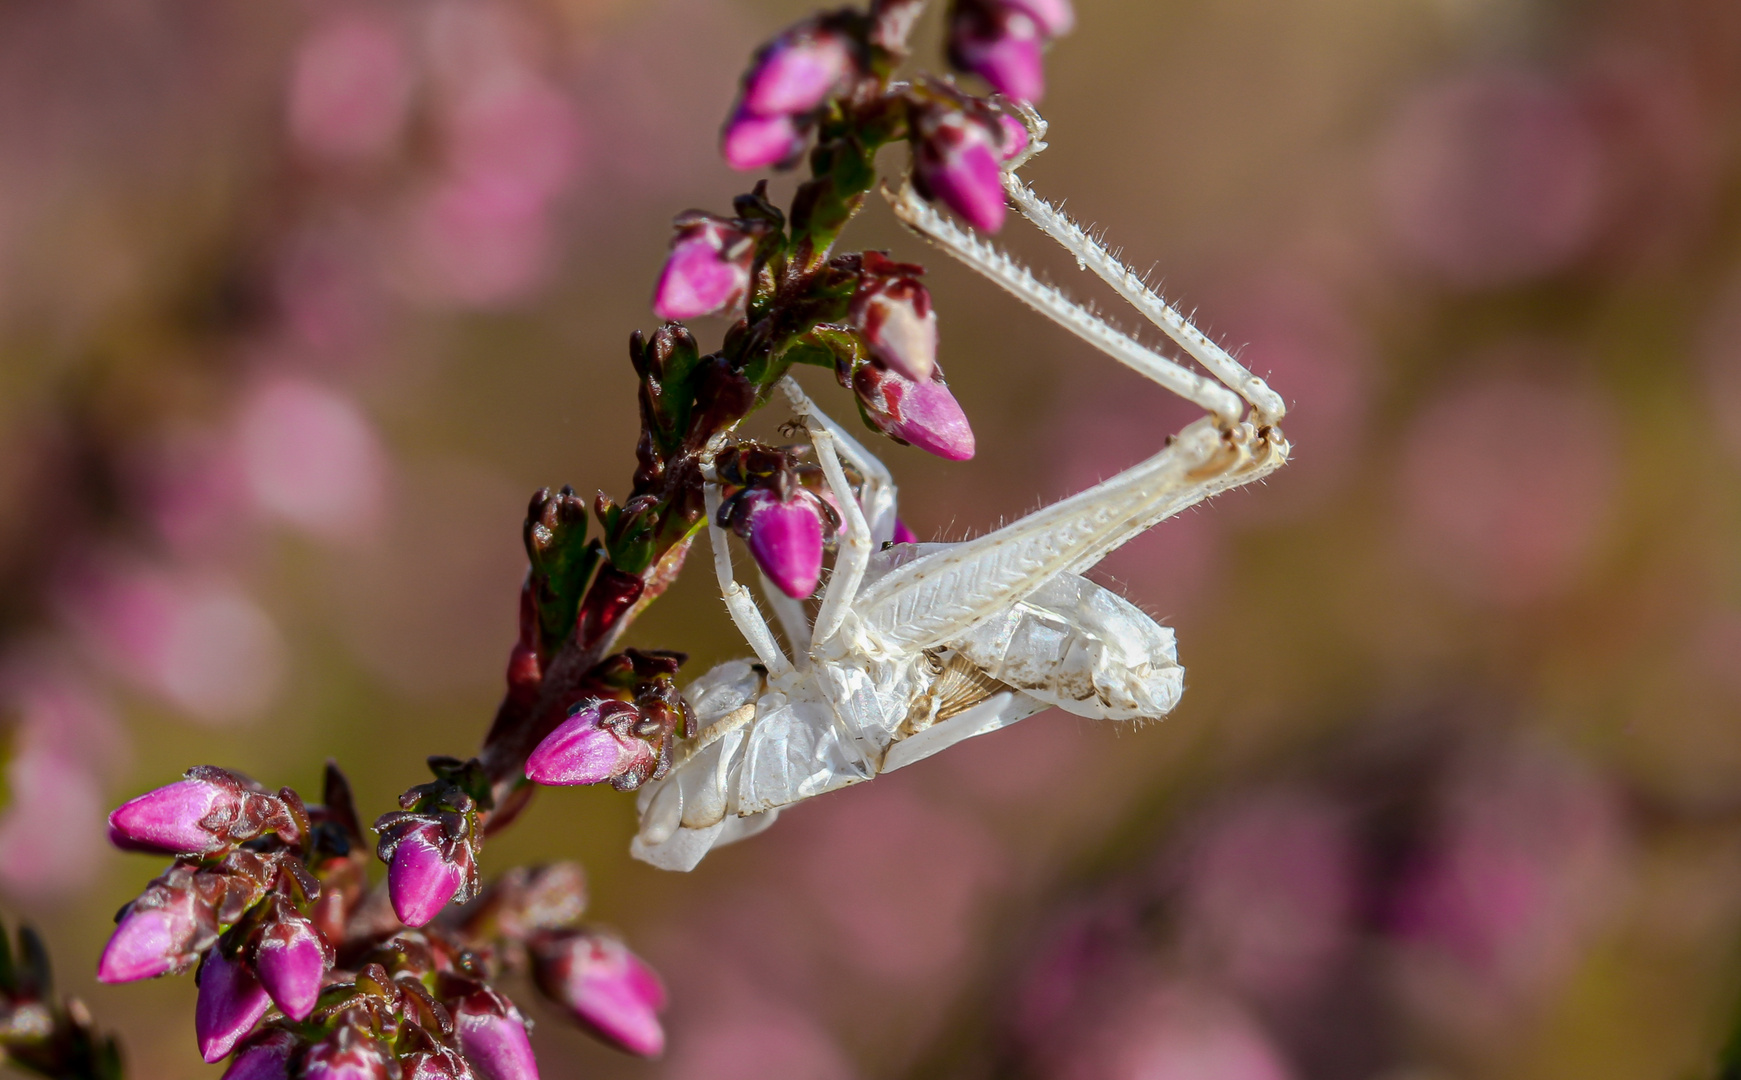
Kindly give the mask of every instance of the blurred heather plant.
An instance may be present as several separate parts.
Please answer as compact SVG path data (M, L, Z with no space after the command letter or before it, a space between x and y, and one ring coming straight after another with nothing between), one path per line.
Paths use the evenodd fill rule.
M430 757L432 777L374 823L386 883L369 887L369 847L344 774L329 763L319 805L211 765L121 805L108 819L116 846L175 858L120 915L97 977L112 984L197 971L196 1043L208 1063L231 1059L230 1080L300 1077L519 1080L536 1076L526 1017L498 984L516 971L584 1028L631 1054L661 1053L664 992L656 973L614 938L584 925L584 878L572 864L513 870L487 885L477 869L484 838L512 822L538 784L638 786L664 775L690 719L675 682L682 653L612 648L631 621L673 583L706 516L699 453L765 402L777 381L796 363L831 369L872 429L950 460L972 457L975 437L938 364L937 320L919 268L873 252L835 253L836 242L876 181L875 156L887 144L909 142L916 184L979 229L996 229L1005 215L1000 164L1025 150L1029 134L1007 98L973 96L946 78L894 79L924 0L875 0L868 11L840 10L801 22L757 52L721 137L724 157L739 169L794 166L810 144L809 173L785 211L770 202L765 181L735 200L731 217L693 210L680 216L652 308L667 321L720 313L735 317L720 350L706 355L680 322L631 336L630 360L640 380L637 467L626 499L599 494L589 505L569 487L533 495L522 532L529 561L504 698L475 758ZM794 599L811 595L841 520L804 448L741 441L715 463L728 492L719 521L740 534L769 580ZM365 21L325 27L298 69L336 66L374 108L355 108L296 85L291 128L313 157L359 161L386 150L403 93L391 33ZM467 222L540 215L562 171L560 151L518 162L507 193L487 176L510 134L561 108L534 95L502 116L500 100L458 110L455 154L474 148L430 204ZM995 2L958 3L949 14L951 60L1015 100L1040 96L1039 46L1071 25L1067 0ZM256 408L277 424L309 422L344 435L343 411L307 387L279 384L264 390ZM268 483L275 512L319 530L348 495L306 499ZM483 304L514 274L448 283Z

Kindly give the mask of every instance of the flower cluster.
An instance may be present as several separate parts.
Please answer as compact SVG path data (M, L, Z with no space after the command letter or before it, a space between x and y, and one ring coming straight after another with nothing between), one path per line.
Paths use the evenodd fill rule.
M939 323L919 266L896 262L881 251L834 253L836 241L877 181L875 157L887 144L908 143L916 188L982 230L996 230L1005 216L1003 172L1029 149L1029 130L1020 102L969 95L945 78L895 79L920 2L875 0L867 11L846 10L804 20L756 53L724 131L727 162L744 169L797 165L808 146L809 173L785 211L772 203L765 181L735 200L729 215L693 209L676 217L669 256L654 289L652 309L667 321L721 314L732 320L719 350L705 355L690 330L675 321L630 339L630 360L640 380L641 431L632 491L621 503L601 493L589 507L598 531L589 535L587 505L569 488L536 494L524 528L530 567L522 592L520 634L509 658L506 696L464 783L437 767L437 781L406 793L403 812L383 818L381 849L401 919L413 923L476 890L475 863L482 840L522 806L535 785L610 784L627 791L664 775L688 717L673 681L681 655L609 651L630 619L660 595L681 569L695 533L706 525L705 457L728 492L717 523L738 534L775 587L801 601L816 592L826 551L840 529L839 507L797 450L728 443L734 429L796 364L823 367L850 391L868 428L953 461L973 456L975 435L939 364ZM1052 35L1069 28L1068 5L1052 4L998 15L1017 34L1027 20Z
M121 806L110 819L117 845L174 856L173 864L122 912L98 972L104 982L125 982L198 968L196 1035L207 1062L232 1057L229 1080L402 1077L513 1080L536 1076L523 1014L495 983L507 971L527 972L542 993L603 1039L638 1055L660 1052L663 992L656 976L618 941L581 925L584 896L577 867L517 870L486 887L477 868L485 836L508 825L540 784L610 783L627 791L664 776L693 719L676 685L681 653L612 649L625 627L676 579L695 534L709 523L703 484L716 477L727 489L716 522L741 536L765 573L786 595L802 601L816 591L825 552L841 531L840 508L801 447L772 447L730 438L795 364L831 370L872 430L954 461L974 455L974 433L942 374L937 317L921 269L875 251L835 253L834 245L877 181L875 158L884 145L909 143L916 187L979 229L996 230L1004 218L1003 169L1025 152L1030 134L1017 101L972 97L946 79L895 80L921 0L873 0L870 9L817 16L787 30L756 55L724 133L724 156L741 169L796 165L812 143L808 175L784 212L770 201L765 181L735 200L730 217L696 210L680 215L652 307L666 321L721 313L733 320L718 351L704 355L690 330L673 321L629 341L642 421L631 493L620 502L601 492L589 505L569 487L534 494L522 532L529 563L503 699L476 758L430 757L433 780L410 789L374 826L387 881L368 887L368 847L344 777L329 767L323 804L310 807L290 788L273 793L236 774L208 767ZM992 38L1035 41L1068 27L1067 6L959 4L952 17L952 55L1014 97L1037 96L1037 74L1020 81Z
M529 1021L495 983L507 971L529 972L543 994L584 1026L629 1052L653 1056L661 1050L664 994L656 975L614 938L584 926L585 890L580 868L566 864L513 871L481 891L464 836L477 807L463 786L478 776L476 764L436 763L443 778L424 786L415 809L382 818L380 847L393 869L385 896L367 886L368 851L345 778L329 765L323 805L309 806L288 787L273 795L238 774L207 766L121 805L109 819L118 846L176 856L173 864L124 909L99 964L99 980L118 984L197 968L196 1039L205 1061L233 1060L226 1077L236 1080L405 1077L426 1080L529 1080L538 1076L527 1035ZM470 903L443 913L456 895Z

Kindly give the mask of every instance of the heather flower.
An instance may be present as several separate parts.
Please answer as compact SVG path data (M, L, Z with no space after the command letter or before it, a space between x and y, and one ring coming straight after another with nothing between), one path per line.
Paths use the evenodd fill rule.
M740 228L738 223L697 211L678 216L671 251L656 288L652 309L659 318L673 321L699 317L741 305L748 289L755 250L755 234Z
M206 781L188 779L161 787L122 804L109 817L110 838L120 847L173 854L200 855L226 847L228 839L205 825L207 820L232 811L240 799L239 794L220 785Z
M155 977L188 968L217 935L213 910L193 888L158 882L125 909L99 961L98 980L105 983L121 983Z
M649 767L658 754L647 742L619 729L618 720L632 722L640 717L634 706L618 701L593 701L578 705L568 718L538 745L528 758L525 771L527 777L537 783L552 786L567 786L598 783L623 777L643 767Z
M617 940L596 934L577 932L548 935L531 943L536 983L548 997L569 1009L584 1025L615 1046L645 1057L658 1056L664 1048L664 1033L657 1016L666 1004L665 990L655 971Z
M396 915L408 927L421 927L433 920L454 897L464 883L465 875L439 825L424 822L397 839L389 864L389 897Z
M745 76L743 94L722 135L722 151L729 164L738 169L751 170L788 164L800 154L814 114L857 68L851 43L841 31L809 22L785 34L763 50Z
M951 26L950 39L950 58L956 66L980 76L996 91L1016 100L1037 102L1044 94L1043 37L1039 25L1026 13L1006 7L983 9L963 4Z
M889 368L914 381L927 381L935 368L938 336L936 316L928 290L917 280L924 270L917 265L897 263L876 251L863 254L859 282L850 306L850 319L863 336L873 356Z
M795 492L791 500L782 500L776 493L758 489L746 495L743 528L747 534L747 545L757 564L784 593L798 599L809 598L815 591L819 580L823 555L825 512L817 498L807 492Z
M471 995L460 1002L453 1010L456 1033L461 1049L481 1080L537 1080L539 1073L529 1040L525 1022L517 1010L500 995L486 992Z
M1000 128L996 130L985 121L947 105L933 104L918 109L914 124L914 184L927 199L940 200L979 231L994 232L1000 228L1006 213L1001 164L1006 136Z
M779 166L796 159L803 149L805 135L790 115L762 116L740 111L729 120L722 135L722 154L732 168L747 171Z
M270 997L287 1016L298 1021L306 1019L312 1011L320 992L324 972L329 962L329 948L311 923L297 915L287 914L266 927L257 946L255 963L256 975Z
M742 107L747 112L761 116L807 113L821 105L837 88L852 69L854 63L850 44L844 35L827 28L803 27L778 39L763 50L745 78Z
M965 414L943 380L940 369L934 370L931 380L918 382L875 364L862 364L851 374L851 383L867 419L881 431L900 442L917 446L948 460L968 460L975 454L975 438Z
M209 1064L227 1057L238 1041L265 1015L271 1004L271 999L249 968L239 960L226 957L220 950L214 949L207 953L199 974L199 993L195 1014L195 1031L202 1057Z
M293 837L299 828L283 798L252 790L248 781L238 775L209 765L190 770L185 779L129 800L109 815L110 840L123 849L167 854L206 855L270 832Z

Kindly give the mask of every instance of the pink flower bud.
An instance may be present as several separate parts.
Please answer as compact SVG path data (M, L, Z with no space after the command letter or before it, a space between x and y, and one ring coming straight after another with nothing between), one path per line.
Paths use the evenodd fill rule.
M599 783L625 775L656 756L654 748L645 741L616 731L607 722L624 715L637 715L634 707L618 701L595 701L577 710L538 745L527 759L526 776L537 783L552 786L568 786Z
M878 360L913 381L927 381L935 367L938 337L936 316L928 290L916 279L924 271L915 265L896 263L877 252L865 252L858 287L851 302L849 316Z
M412 830L397 842L389 868L389 896L396 915L408 927L421 927L433 920L461 888L464 876L461 867L445 853L440 826L429 824Z
M278 920L267 927L261 937L255 963L256 974L263 987L284 1014L294 1020L305 1020L313 1010L321 990L323 975L329 961L325 942L309 921L293 916Z
M219 950L214 948L207 953L199 974L199 990L195 1015L196 1038L203 1058L208 1064L222 1060L265 1014L272 1001L246 964L225 957Z
M957 110L938 107L924 111L915 128L917 138L914 155L915 185L925 197L940 200L978 230L993 233L1002 226L1006 210L999 150L1002 134Z
M453 1012L460 1047L481 1080L537 1080L539 1074L524 1022L515 1009L505 1015L486 1005L481 1006L468 998Z
M744 493L745 505L741 518L749 549L757 564L784 593L798 599L809 598L815 591L819 580L823 557L825 515L815 496L801 490L795 493L790 501L782 501L776 493L761 488Z
M245 1043L237 1053L221 1080L289 1080L289 1060L296 1047L296 1038L286 1031L267 1031Z
M1001 0L1004 7L1026 14L1038 25L1043 35L1049 38L1064 36L1073 29L1075 16L1070 0Z
M105 983L131 982L185 969L216 935L210 910L191 889L167 890L154 887L125 911L99 960L98 980Z
M233 817L241 800L237 792L219 784L203 780L185 779L156 789L124 803L109 815L110 837L119 848L174 854L202 855L223 848L229 839L207 823Z
M982 77L998 92L1019 100L1033 102L1040 100L1044 93L1043 38L1040 26L1024 12L1008 8L998 9L989 13L963 8L951 25L949 49L952 63Z
M761 116L807 113L823 104L847 76L854 63L847 40L839 32L823 29L806 29L777 40L761 53L755 65L746 77L742 105L744 111Z
M742 302L749 286L755 249L754 238L726 220L696 211L679 217L670 253L657 285L652 307L657 317L667 320L689 319L736 307Z
M804 136L791 115L762 116L740 111L727 123L722 136L722 154L730 167L746 171L773 167L796 158L803 148Z
M663 1051L665 1038L658 1016L667 1002L664 988L655 971L617 940L586 932L553 936L533 942L534 975L540 989L553 1000L571 1010L584 1025L615 1046L643 1057L655 1057Z
M893 531L892 542L898 544L918 543L918 538L906 524L897 517Z
M968 460L975 454L975 436L963 411L937 371L929 381L917 382L874 364L864 364L852 375L852 385L869 419L882 431L898 441L913 445L949 460Z

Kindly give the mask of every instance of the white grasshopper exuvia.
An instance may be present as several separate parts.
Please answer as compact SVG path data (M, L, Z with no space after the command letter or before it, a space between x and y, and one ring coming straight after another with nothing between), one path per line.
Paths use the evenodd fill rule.
M806 432L845 519L845 531L813 625L804 606L771 588L763 590L797 656L785 655L749 592L734 579L726 532L709 524L717 575L729 611L756 658L717 665L683 691L696 719L696 735L678 742L671 771L639 792L640 829L631 846L634 856L664 869L691 870L711 848L760 832L787 805L900 768L967 738L998 729L1053 706L1084 717L1117 720L1160 718L1177 704L1183 687L1173 634L1123 598L1080 575L1147 528L1221 491L1257 480L1285 463L1289 448L1277 425L1285 411L1281 397L1204 335L1091 236L1026 187L1015 170L1044 145L1045 124L1030 112L1030 151L1006 166L1005 187L1015 206L1196 360L1208 377L1168 360L1074 302L985 241L941 216L906 186L885 195L905 225L1085 341L1209 413L1169 438L1160 452L1097 485L977 538L957 543L890 544L896 517L896 491L886 467L816 407L789 377L781 387ZM722 496L706 460L708 519L715 520ZM855 493L842 466L843 458L863 478Z

